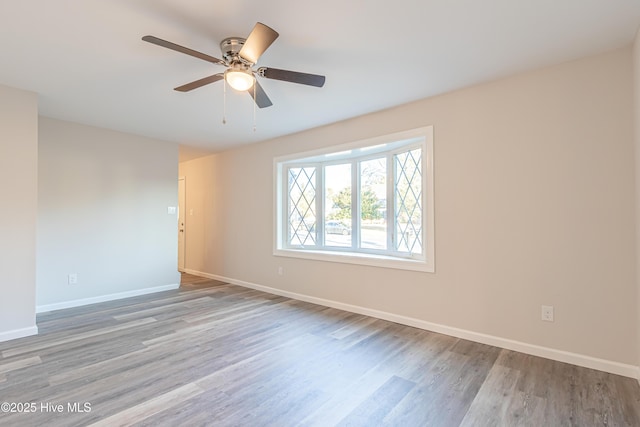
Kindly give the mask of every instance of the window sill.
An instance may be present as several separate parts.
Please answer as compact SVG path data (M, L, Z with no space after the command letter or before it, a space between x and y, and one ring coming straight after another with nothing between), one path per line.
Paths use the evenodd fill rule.
M400 258L382 255L354 252L339 252L316 250L280 249L275 249L273 255L277 256L304 259L321 261L353 264L378 267L434 273L435 271L432 263L426 261Z

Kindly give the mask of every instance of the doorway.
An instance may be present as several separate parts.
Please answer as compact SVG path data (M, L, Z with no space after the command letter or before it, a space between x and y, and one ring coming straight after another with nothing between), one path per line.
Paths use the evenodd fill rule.
M178 271L184 272L185 268L185 260L186 256L185 252L186 246L186 233L185 229L186 221L186 177L179 177L178 196L179 201L178 212Z

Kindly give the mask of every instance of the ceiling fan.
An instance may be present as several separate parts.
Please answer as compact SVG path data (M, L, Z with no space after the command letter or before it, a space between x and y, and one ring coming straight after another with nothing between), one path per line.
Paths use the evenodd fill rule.
M233 88L239 91L248 91L259 108L270 107L272 103L255 76L318 87L322 87L325 82L325 76L298 72L267 67L261 67L253 69L260 57L277 38L279 33L258 21L246 39L238 37L228 37L221 41L220 47L224 59L219 59L211 56L150 35L142 37L144 41L189 55L227 68L224 72L211 75L175 88L176 91L186 92L223 79Z

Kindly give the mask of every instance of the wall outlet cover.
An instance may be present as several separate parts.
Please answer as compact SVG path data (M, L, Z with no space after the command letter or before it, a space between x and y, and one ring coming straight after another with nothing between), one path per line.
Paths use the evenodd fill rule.
M543 305L542 307L541 305L541 320L551 322L555 321L554 320L554 307L552 306L547 306Z

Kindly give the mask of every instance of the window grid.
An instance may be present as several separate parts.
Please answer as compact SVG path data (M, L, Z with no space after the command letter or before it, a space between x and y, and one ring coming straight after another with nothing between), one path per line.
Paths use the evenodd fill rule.
M289 183L285 197L289 210L288 226L289 231L286 246L293 248L328 249L332 251L354 251L376 254L386 254L400 257L419 258L423 257L422 232L422 174L421 170L422 148L413 146L368 157L364 156L349 160L327 162L312 166L308 164L289 165L288 170ZM391 208L387 209L386 228L386 248L380 249L363 247L361 239L362 227L361 208L362 198L362 163L373 158L384 158L386 163L386 202L392 201ZM351 218L348 225L352 230L348 236L348 244L340 245L327 242L326 213L331 207L327 206L326 195L325 168L332 166L350 164L351 174Z
M290 244L307 245L315 245L316 239L314 231L316 220L316 167L303 167L301 168L290 168L288 171L288 188L287 197L289 208L288 222L289 236L288 240Z
M396 180L395 184L395 223L397 228L395 249L400 252L417 253L422 253L422 193L421 150L413 150L394 155Z

